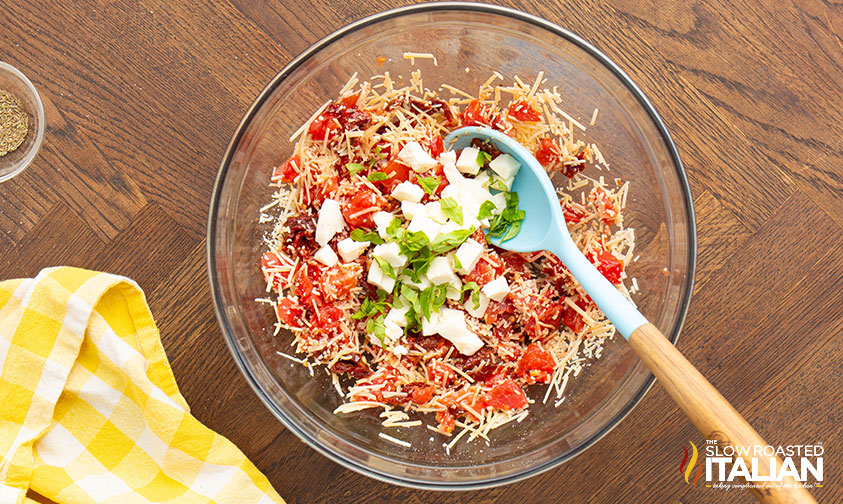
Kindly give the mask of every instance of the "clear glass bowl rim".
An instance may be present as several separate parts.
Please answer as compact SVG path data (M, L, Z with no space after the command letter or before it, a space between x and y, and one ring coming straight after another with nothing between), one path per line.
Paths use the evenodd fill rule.
M13 178L25 170L34 160L40 150L44 140L46 124L45 123L45 113L42 100L38 91L28 77L18 69L12 65L4 61L0 61L0 71L7 72L23 82L35 104L35 110L31 111L37 119L37 129L35 132L35 138L29 152L14 165L14 169L0 176L0 182L4 182Z
M650 372L649 378L628 404L603 428L570 452L519 473L502 478L491 478L468 482L442 482L438 484L399 478L394 475L374 470L364 464L337 454L303 431L268 397L236 348L233 333L224 313L218 280L214 247L216 239L215 226L221 194L231 160L242 137L257 112L279 84L293 71L325 47L354 32L369 25L405 15L439 11L472 11L505 16L542 28L577 46L605 66L632 94L647 113L663 140L675 168L688 218L687 255L688 270L676 325L672 333L665 336L675 345L685 320L693 288L697 251L696 223L690 186L675 144L658 112L640 89L622 69L599 50L574 33L542 18L503 6L466 2L437 2L405 6L374 14L347 25L321 39L293 59L265 86L244 115L223 155L212 193L206 239L207 266L211 293L217 319L228 347L238 367L250 386L265 405L287 428L314 450L345 467L372 478L392 484L428 490L472 490L508 484L535 476L577 456L598 441L620 423L638 404L653 385L655 378Z

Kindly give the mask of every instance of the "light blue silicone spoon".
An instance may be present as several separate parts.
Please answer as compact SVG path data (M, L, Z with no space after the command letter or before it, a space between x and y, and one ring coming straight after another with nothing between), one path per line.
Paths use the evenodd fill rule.
M476 127L465 127L452 132L445 140L446 147L455 150L468 146L473 139L479 139L514 157L522 165L511 188L519 195L519 207L525 211L525 217L516 236L504 242L494 238L490 241L501 248L519 252L550 251L564 263L594 301L650 369L703 435L720 443L738 447L767 446L766 442L676 348L610 283L580 251L570 236L557 194L545 170L532 154L518 142L504 134L488 128ZM814 503L813 498L802 486L792 485L766 487L753 494L762 502L777 503ZM781 461L775 458L775 475L781 470ZM765 471L772 465L765 461L762 465Z

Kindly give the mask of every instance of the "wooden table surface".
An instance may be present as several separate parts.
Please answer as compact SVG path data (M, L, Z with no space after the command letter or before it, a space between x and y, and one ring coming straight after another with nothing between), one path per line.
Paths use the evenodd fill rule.
M205 267L205 229L210 193L220 158L242 114L269 79L299 52L330 32L361 17L409 2L402 0L349 1L313 6L306 0L222 0L183 6L169 0L66 2L4 2L0 19L0 57L25 72L42 94L47 117L46 141L34 165L0 189L0 278L34 276L41 267L65 264L119 273L136 279L146 292L176 376L195 416L239 445L289 503L409 502L457 503L634 502L726 503L750 501L748 494L687 486L676 472L683 445L703 440L658 384L617 428L574 461L521 483L482 491L452 494L415 491L370 480L327 460L284 429L247 386L226 349L213 313ZM826 447L825 487L813 491L819 502L843 502L840 449L843 444L843 252L843 4L825 0L712 0L696 3L634 0L545 2L525 0L504 3L570 28L601 49L633 78L661 113L678 146L690 180L698 220L699 254L695 290L679 347L772 444L823 443Z

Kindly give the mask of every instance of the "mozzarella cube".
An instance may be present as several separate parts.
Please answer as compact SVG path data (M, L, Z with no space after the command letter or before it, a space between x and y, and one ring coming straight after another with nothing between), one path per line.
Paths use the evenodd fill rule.
M413 217L407 229L411 232L423 232L431 242L433 241L440 230L441 226L425 214L420 212Z
M472 147L466 147L461 152L456 162L456 167L460 172L474 175L478 173L481 167L477 162L477 158L479 154L479 149Z
M469 238L458 247L455 254L455 266L458 261L460 266L456 271L461 274L465 275L471 273L482 255L484 250L484 246L478 242L470 238Z
M436 222L440 224L444 224L447 222L448 218L442 210L441 205L439 200L431 202L424 205L424 210L431 219Z
M382 211L377 211L372 217L377 229L377 231L380 237L385 239L387 235L386 230L387 228L394 218L394 217L391 213Z
M395 284L395 280L386 275L380 268L377 263L373 261L369 269L367 276L367 281L372 284L388 292L392 291Z
M321 205L317 222L315 234L315 239L320 246L324 246L332 239L334 235L345 227L345 223L339 203L332 199L326 199Z
M329 267L335 266L338 262L338 258L337 255L329 245L324 245L314 253L313 258Z
M358 242L350 238L345 238L337 243L337 249L344 262L350 262L356 259L367 249L370 244L368 241Z
M372 252L373 256L382 259L388 263L394 268L398 268L402 267L406 264L408 259L405 255L401 253L400 246L395 242L390 242L375 246Z
M508 154L501 154L489 163L489 168L502 178L505 179L514 178L520 170L521 165L515 158Z
M443 171L450 185L452 185L456 188L461 186L469 180L464 177L453 164L448 164L443 166Z
M391 193L392 197L400 201L410 201L416 203L420 202L424 194L424 190L420 186L408 181L406 181L398 184Z
M426 319L423 315L421 316L422 324L422 335L429 336L438 333L438 328L440 313L436 312L430 314L430 319Z
M398 154L398 159L405 164L411 167L415 172L420 173L428 170L436 166L439 163L429 155L418 142L413 141L406 144Z
M449 283L446 289L446 298L448 299L457 301L461 299L462 291L462 282L459 278L455 278L454 280Z
M484 188L488 188L490 181L489 170L483 170L472 180L479 185Z
M401 308L392 307L387 314L385 318L385 323L392 323L402 327L406 326L407 323L406 316L409 310L409 305Z
M507 281L503 276L500 276L488 283L482 288L482 292L494 301L501 301L510 293L510 288Z
M498 183L503 185L506 189L506 191L511 191L513 183L514 183L514 177L510 177L512 178L497 178Z
M455 151L446 151L441 153L439 159L439 163L443 165L452 164L456 162L457 156Z
M463 306L468 313L473 316L477 318L482 318L489 304L490 299L485 293L481 292L478 300L479 304L476 308L474 301L470 298L473 296L469 296L469 299L465 302Z
M402 345L395 345L392 350L393 354L400 357L401 356L406 355L409 351L409 350L406 346Z
M403 217L407 220L411 220L417 213L424 211L424 205L420 203L416 203L409 201L401 201L401 208Z
M438 285L449 283L456 279L455 273L451 266L451 262L447 256L440 256L433 259L426 274L429 279L433 284Z
M402 337L404 333L403 329L398 325L392 322L386 321L384 322L385 329L385 337L386 341L391 342L396 341Z
M426 274L421 274L419 278L420 282L414 282L409 276L405 275L401 278L402 283L411 286L420 291L421 291L429 287L431 283Z
M449 220L447 223L441 226L439 233L443 235L462 229L463 228L454 222Z
M445 308L440 313L438 320L438 331L441 336L451 342L455 346L458 351L464 355L472 355L483 346L483 341L475 334L469 330L465 320L465 312L455 309Z

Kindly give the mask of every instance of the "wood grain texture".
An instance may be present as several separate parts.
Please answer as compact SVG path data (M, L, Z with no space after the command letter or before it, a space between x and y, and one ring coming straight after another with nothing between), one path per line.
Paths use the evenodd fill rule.
M457 494L415 491L370 480L328 461L281 427L240 376L218 331L211 304L204 265L204 235L210 193L221 155L242 114L266 82L294 56L320 38L352 21L410 0L383 0L316 3L299 0L223 0L185 4L165 0L67 1L6 2L0 21L0 57L24 71L42 94L47 116L47 135L41 154L25 173L0 186L0 278L34 275L41 267L68 264L129 274L145 288L178 382L196 417L238 444L290 503L392 503L638 502L727 503L751 501L748 494L690 487L676 475L683 445L702 439L658 383L633 412L592 448L559 468L507 487ZM700 246L698 281L679 348L768 441L775 443L823 442L827 447L826 486L813 492L819 503L843 502L839 448L843 443L843 399L841 392L843 313L843 83L843 4L822 0L714 0L699 2L625 0L548 2L510 0L498 2L548 19L580 34L618 63L646 93L666 122L686 166L696 204Z

